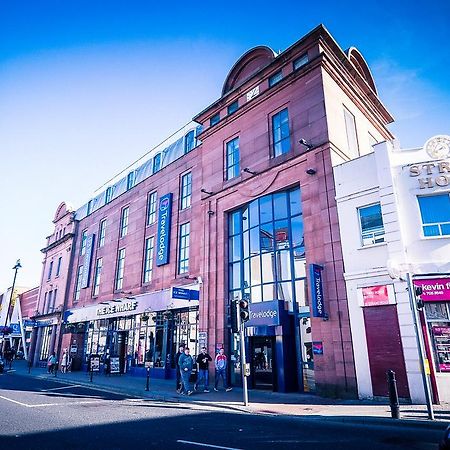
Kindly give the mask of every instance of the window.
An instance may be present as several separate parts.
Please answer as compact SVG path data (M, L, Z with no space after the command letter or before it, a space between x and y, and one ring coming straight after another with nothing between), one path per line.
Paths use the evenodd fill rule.
M103 247L105 242L106 228L106 219L102 219L99 226L99 236L98 247Z
M51 278L53 266L53 261L51 261L49 267L48 273L48 277L47 280L50 280Z
M356 126L355 119L354 115L344 107L344 113L345 123L347 138L348 148L350 156L355 156L359 155L359 148L358 143Z
M82 279L83 270L83 266L79 266L77 274L75 287L74 298L75 301L79 300L80 296L81 285Z
M127 190L131 189L134 185L135 181L135 171L133 171L129 173L127 177Z
M184 151L185 153L189 153L194 147L195 149L195 134L194 130L191 130L190 132L186 134L185 139L185 146Z
M81 240L81 245L80 254L83 255L85 254L86 249L87 231L88 230L84 230L82 233Z
M129 207L126 207L122 209L121 219L120 226L120 236L121 238L127 235L128 229L129 209Z
M150 282L152 278L153 258L154 248L154 237L150 237L145 240L144 266L143 280L144 284Z
M190 222L180 225L179 251L179 255L178 272L180 274L187 273L189 270L189 252L190 230Z
M444 194L418 197L419 206L421 214L423 233L425 237L434 236L446 236L450 235L450 197L448 193Z
M125 258L125 248L119 250L117 264L115 282L115 290L119 290L122 289L123 283L124 270Z
M192 184L192 176L191 172L188 173L182 176L181 181L181 202L180 207L182 210L187 208L191 206Z
M230 115L237 111L239 107L238 99L228 106L227 110L227 114Z
M153 162L153 167L152 174L154 174L158 172L161 168L161 153L157 153L154 157Z
M87 215L90 215L92 211L92 208L93 202L94 201L90 200L87 205Z
M380 202L376 204L364 207L358 208L358 212L360 221L362 244L363 246L385 242L385 235Z
M49 299L49 306L48 311L49 313L54 312L55 308L57 292L57 290L56 288L53 292L53 296L50 296Z
M239 137L238 137L226 143L226 169L225 171L226 179L229 180L236 177L240 174L240 162L239 141Z
M305 53L293 61L293 67L294 71L297 70L303 66L308 63L308 55Z
M211 117L210 120L210 126L213 126L217 124L220 120L220 113L217 113Z
M99 294L100 281L102 269L103 262L103 258L98 258L96 261L94 276L93 295L95 296Z
M150 193L148 197L147 216L147 226L156 222L157 197L157 196L157 191Z
M272 87L281 81L283 77L282 75L282 71L280 70L273 75L269 77L269 82L268 80L269 86L270 87Z
M62 257L59 257L58 260L56 272L56 276L57 278L60 274L62 259Z
M290 139L289 122L288 109L286 108L276 114L272 117L272 131L273 145L274 157L287 153L290 149Z
M113 187L108 187L106 191L105 198L105 204L109 203L112 199L113 193Z

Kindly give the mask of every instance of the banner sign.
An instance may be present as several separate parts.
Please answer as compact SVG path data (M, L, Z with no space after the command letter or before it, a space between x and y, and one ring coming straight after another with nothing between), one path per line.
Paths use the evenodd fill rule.
M388 289L386 285L382 285L380 286L376 286L366 287L362 288L363 302L364 306L369 307L367 306L372 306L389 305L389 300Z
M425 302L450 301L450 278L434 278L432 279L414 279L413 282L414 286L418 286L422 287L423 293L420 298Z
M96 355L91 355L90 360L90 371L93 372L99 372L100 370L100 356Z
M86 238L86 246L83 264L83 270L81 284L81 288L87 288L89 285L90 276L93 252L95 237L95 233Z
M110 373L112 374L116 373L120 373L120 368L119 357L111 357L110 360Z
M158 226L156 258L156 265L159 266L169 263L170 247L171 221L172 199L173 194L169 193L161 197L159 201Z
M199 300L199 291L197 290L192 290L184 288L173 287L172 290L172 297L173 299L192 300Z
M12 329L12 335L21 336L21 328L20 323L11 323L10 325Z
M273 301L261 302L250 304L249 310L250 314L250 318L246 325L247 326L276 326L280 325L280 302L277 300Z
M322 273L323 267L317 264L310 264L310 277L311 295L312 301L313 317L327 317L325 312L323 294L322 277Z

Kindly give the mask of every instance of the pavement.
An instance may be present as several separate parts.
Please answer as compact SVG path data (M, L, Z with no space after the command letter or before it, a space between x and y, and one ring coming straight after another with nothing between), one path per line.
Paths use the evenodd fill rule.
M188 397L176 393L174 380L150 379L150 389L146 391L146 377L126 375L107 375L94 373L92 383L88 373L84 372L57 373L56 377L46 373L45 369L33 368L29 374L26 361L15 361L12 369L19 375L42 379L54 379L82 386L91 387L108 392L130 396L136 398L156 400L164 402L189 403L234 411L247 412L255 414L279 416L298 416L304 418L324 420L336 422L368 423L398 426L431 427L442 430L450 421L450 404L434 405L435 421L429 421L426 405L401 404L400 409L401 419L392 419L388 403L364 400L343 400L324 398L312 394L290 393L281 393L259 390L249 390L249 406L243 406L243 393L241 388L233 388L231 392L226 392L222 389L215 393L210 385L211 393L206 393L199 391Z

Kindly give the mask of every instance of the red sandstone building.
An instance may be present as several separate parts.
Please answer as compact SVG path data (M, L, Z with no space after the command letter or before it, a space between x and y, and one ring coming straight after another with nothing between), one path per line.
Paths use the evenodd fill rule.
M143 373L145 361L150 363L153 376L174 377L174 357L178 344L188 344L196 355L205 342L211 354L223 345L229 357L231 382L240 383L239 343L230 326L230 301L244 296L250 299L251 320L246 325L246 345L252 386L280 391L311 390L330 395L356 395L356 381L333 178L333 166L372 151L371 144L393 138L385 126L393 120L379 99L368 65L355 47L344 52L321 25L279 55L267 47L255 47L240 58L226 77L220 98L194 118L194 123L169 142L153 150L145 161L80 208L73 216L79 231L75 234L61 329L62 348L69 348L75 370L84 368L90 354L109 361L109 370L134 374Z

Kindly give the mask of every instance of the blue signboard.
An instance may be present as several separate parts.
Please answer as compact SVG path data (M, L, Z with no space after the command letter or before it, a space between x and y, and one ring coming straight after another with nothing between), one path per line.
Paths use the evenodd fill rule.
M312 301L313 317L327 317L325 312L323 294L322 277L322 273L323 267L317 264L310 264L310 277L311 295Z
M87 288L89 285L90 276L93 252L95 237L95 233L86 238L86 243L84 259L83 264L83 271L82 275L81 288Z
M12 334L15 335L21 335L21 328L19 323L11 323L10 325L12 329Z
M246 325L249 326L276 326L280 325L280 303L277 299L273 301L254 303L250 304L249 310L250 314L250 318Z
M169 193L161 197L159 201L158 226L156 258L156 265L159 266L169 263L170 245L171 221L172 198L173 194Z
M172 290L172 298L174 299L191 300L199 300L199 291L195 290L189 290L191 289L173 287Z

